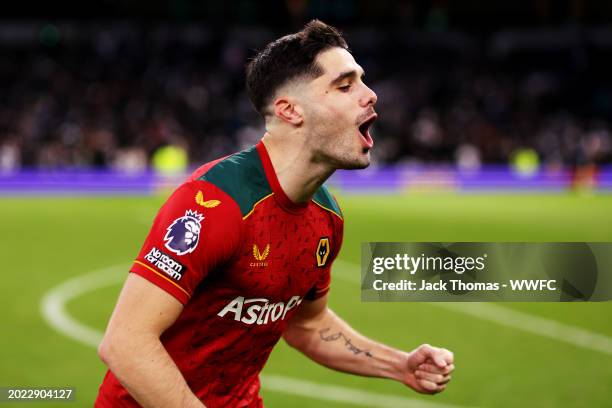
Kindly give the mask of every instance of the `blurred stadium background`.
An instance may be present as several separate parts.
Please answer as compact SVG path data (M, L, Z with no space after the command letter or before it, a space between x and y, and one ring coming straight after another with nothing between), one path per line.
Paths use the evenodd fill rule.
M211 2L191 0L116 1L45 3L24 0L6 5L0 23L0 252L5 273L1 291L4 307L0 354L0 386L76 386L77 406L91 406L105 369L92 348L105 326L130 262L140 247L158 207L191 167L257 142L264 128L244 93L243 68L246 60L271 39L296 29L315 17L342 28L370 86L379 94L373 166L362 172L339 172L329 181L346 215L346 236L332 287L331 306L363 333L407 350L427 341L456 351L457 374L444 395L421 397L394 383L339 374L317 366L280 343L265 370L264 397L268 407L416 406L421 407L612 407L612 331L610 303L557 304L515 303L497 304L361 303L359 289L359 243L365 241L612 241L612 2L591 0L546 0L502 2L425 0L421 1L312 0Z

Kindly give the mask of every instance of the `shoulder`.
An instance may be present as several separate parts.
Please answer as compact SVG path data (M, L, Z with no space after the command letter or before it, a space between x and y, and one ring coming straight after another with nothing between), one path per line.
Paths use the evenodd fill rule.
M320 207L328 211L336 216L343 222L343 215L336 199L323 184L313 196L312 201Z
M255 204L270 195L272 191L265 174L261 160L255 146L206 164L195 171L186 184L201 185L206 185L208 189L221 191L233 201L238 207L242 217L246 216L253 208Z
M232 198L214 185L205 181L197 180L188 180L180 185L168 198L159 210L154 222L164 225L169 225L181 220L191 217L198 219L197 225L203 224L202 221L206 218L206 225L210 226L219 224L223 225L227 228L239 228L242 219L239 208Z

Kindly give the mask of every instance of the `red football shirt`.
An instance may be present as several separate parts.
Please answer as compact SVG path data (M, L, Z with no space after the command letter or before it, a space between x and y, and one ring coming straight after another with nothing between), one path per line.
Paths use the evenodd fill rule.
M337 203L325 187L321 187L309 202L299 205L292 202L282 190L264 145L261 141L256 146L203 166L175 191L159 211L147 238L130 271L147 279L179 300L185 306L177 321L161 336L161 341L177 365L193 392L209 407L261 407L259 374L290 319L304 299L312 300L324 295L329 290L331 265L342 245L343 221ZM109 369L100 388L95 407L139 407Z

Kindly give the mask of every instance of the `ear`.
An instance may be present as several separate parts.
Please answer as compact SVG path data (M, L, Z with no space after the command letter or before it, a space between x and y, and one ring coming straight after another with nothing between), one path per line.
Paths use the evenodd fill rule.
M303 122L303 116L301 108L297 105L293 99L289 97L280 97L275 99L273 105L274 115L284 122L291 124L295 126L300 126Z

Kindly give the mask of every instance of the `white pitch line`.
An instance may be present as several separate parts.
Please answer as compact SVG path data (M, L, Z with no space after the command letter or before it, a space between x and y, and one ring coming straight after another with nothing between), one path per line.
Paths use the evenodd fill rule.
M89 292L116 284L125 278L130 265L115 265L75 277L53 288L44 295L41 302L41 313L49 325L64 335L86 345L96 348L102 339L103 333L81 323L68 314L66 307L67 302ZM327 401L332 401L366 407L394 408L400 406L408 406L418 408L462 408L459 406L425 401L417 399L363 391L358 389L327 384L323 384L276 375L265 375L261 377L262 387L271 391Z
M289 378L284 376L271 375L267 375L262 378L262 386L268 390L283 393L302 396L303 397L351 404L356 406L369 407L392 408L400 407L423 408L456 408L456 405L443 404L408 398L364 391L353 388L331 385L319 384L312 382Z
M612 355L612 338L578 327L523 312L516 311L493 303L475 302L428 302L427 304L443 308L455 312L467 314L477 318L520 330L590 350ZM361 277L360 266L345 261L337 260L334 264L333 275L342 280L359 285Z
M535 334L583 348L607 354L612 356L612 338L588 330L545 318L510 309L496 304L475 302L457 303L437 302L435 305L449 310L466 314L496 323Z
M41 302L41 312L46 321L55 329L61 333L78 341L93 347L97 347L103 337L102 333L83 324L72 318L66 310L66 305L68 301L83 294L91 291L118 283L122 279L126 277L127 269L130 265L115 265L76 277L65 282L53 288L44 295Z

